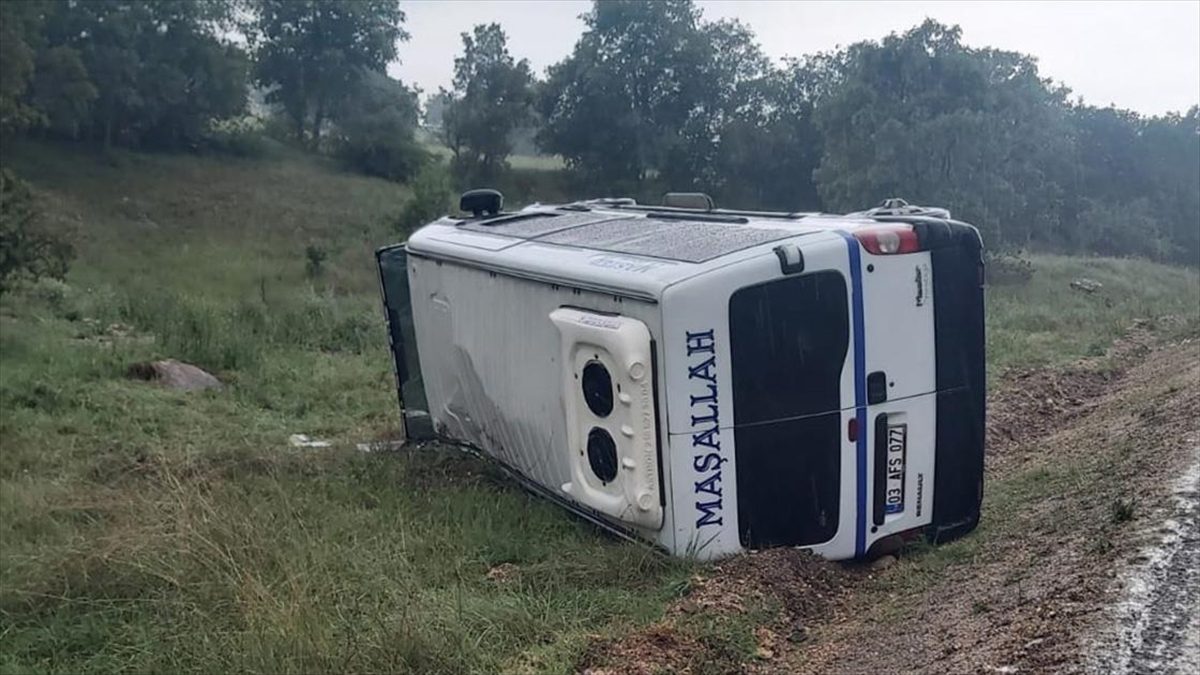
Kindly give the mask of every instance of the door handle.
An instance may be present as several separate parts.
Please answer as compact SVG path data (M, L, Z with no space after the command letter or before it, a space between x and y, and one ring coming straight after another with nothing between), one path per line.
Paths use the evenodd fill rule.
M869 405L873 405L887 401L887 377L885 371L876 371L871 373L867 377L867 401Z

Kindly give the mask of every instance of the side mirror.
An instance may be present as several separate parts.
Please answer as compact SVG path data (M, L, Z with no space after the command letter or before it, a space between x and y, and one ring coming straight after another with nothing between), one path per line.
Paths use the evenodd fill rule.
M501 212L503 204L503 194L493 189L475 189L463 193L460 197L460 211L469 212L475 217L480 217L484 215L495 215Z

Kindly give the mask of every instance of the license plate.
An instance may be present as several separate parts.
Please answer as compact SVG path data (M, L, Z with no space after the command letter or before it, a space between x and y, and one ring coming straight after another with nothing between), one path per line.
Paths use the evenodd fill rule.
M907 438L907 424L897 424L887 426L887 445L886 468L887 474L885 500L885 513L890 514L900 513L904 511L905 492L904 488Z

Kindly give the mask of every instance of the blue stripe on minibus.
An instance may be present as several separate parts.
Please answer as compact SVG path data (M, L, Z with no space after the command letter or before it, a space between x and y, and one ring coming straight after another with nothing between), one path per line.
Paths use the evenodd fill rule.
M846 240L849 257L851 284L853 347L854 351L855 414L859 431L856 441L856 488L857 498L855 550L855 557L861 557L865 551L866 527L866 503L867 433L865 390L866 390L865 370L864 319L862 277L859 242L850 234L843 231L838 233Z

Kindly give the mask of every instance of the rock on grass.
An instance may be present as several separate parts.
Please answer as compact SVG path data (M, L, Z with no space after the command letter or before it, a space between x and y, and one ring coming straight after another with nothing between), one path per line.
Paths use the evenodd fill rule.
M181 391L196 391L210 389L220 389L224 386L215 376L193 365L169 359L157 361L136 363L130 366L128 373L130 377L142 380L156 382L170 389Z

